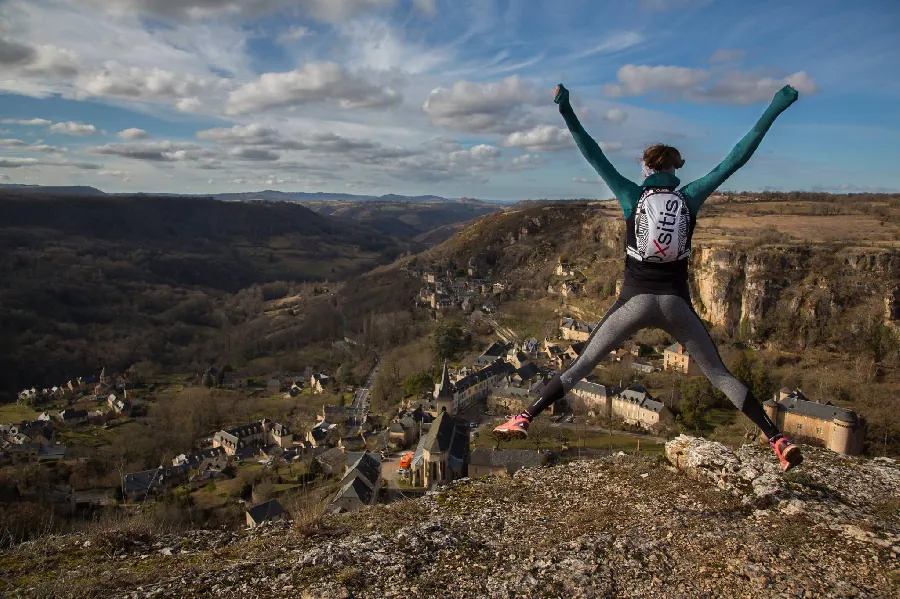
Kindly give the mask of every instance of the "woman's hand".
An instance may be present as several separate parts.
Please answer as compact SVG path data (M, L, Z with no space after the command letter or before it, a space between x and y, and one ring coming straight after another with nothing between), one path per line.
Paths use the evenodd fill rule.
M561 109L569 106L569 92L561 82L556 88L554 92L554 102L559 105Z
M781 111L785 110L795 102L797 101L799 94L797 90L789 85L787 85L777 91L771 103Z

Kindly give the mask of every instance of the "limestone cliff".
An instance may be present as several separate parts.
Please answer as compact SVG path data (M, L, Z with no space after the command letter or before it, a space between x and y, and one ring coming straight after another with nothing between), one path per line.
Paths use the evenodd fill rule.
M862 460L807 447L804 467L784 475L767 447L755 445L732 451L721 444L680 436L667 445L668 460L624 455L518 472L513 478L465 479L425 497L373 508L355 514L330 517L295 530L282 523L249 532L199 531L174 536L148 531L137 537L111 531L92 536L83 534L38 541L0 554L4 575L0 594L30 597L225 597L288 596L313 598L648 597L896 597L900 591L900 465L889 459Z
M842 248L835 246L764 246L744 250L739 245L724 244L701 247L695 251L692 264L695 309L707 320L749 340L766 341L778 321L793 323L799 346L824 341L827 335L836 335L837 318L850 318L844 324L848 333L867 326L867 318L875 318L888 324L894 315L894 289L900 277L900 251L885 249Z

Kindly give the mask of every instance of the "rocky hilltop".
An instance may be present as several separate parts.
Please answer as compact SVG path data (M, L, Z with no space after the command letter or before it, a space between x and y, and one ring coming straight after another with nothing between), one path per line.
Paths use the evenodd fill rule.
M900 584L900 464L886 458L863 460L807 447L804 467L783 475L765 445L745 445L735 452L717 443L682 435L666 444L666 460L627 455L518 472L513 478L466 479L423 497L297 526L281 523L244 533L197 531L180 535L110 531L102 535L75 535L34 542L0 556L8 596L219 597L292 596L314 598L395 597L896 597Z
M794 350L815 346L847 348L850 339L858 352L879 341L880 327L900 331L900 226L878 214L878 209L900 222L900 202L890 196L876 200L826 196L813 201L796 201L787 196L765 201L748 198L715 197L701 212L694 238L690 282L696 310L706 320L738 338L775 349ZM548 285L559 284L553 273L558 259L564 256L585 287L568 305L585 311L585 319L600 319L607 306L594 303L609 279L622 279L625 226L618 206L610 202L560 202L533 206L523 205L502 213L485 216L443 244L419 256L420 260L464 265L472 256L490 268L494 279L504 279L535 297L547 294Z

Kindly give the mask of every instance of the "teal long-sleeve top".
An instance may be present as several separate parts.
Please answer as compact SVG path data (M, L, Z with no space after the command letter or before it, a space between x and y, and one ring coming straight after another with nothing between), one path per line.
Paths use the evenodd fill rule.
M627 219L635 208L644 187L668 187L677 188L681 181L673 174L664 172L651 174L639 185L622 176L609 161L597 143L583 128L570 105L560 105L560 111L582 154L601 177L618 200ZM740 141L720 164L705 176L686 185L680 190L687 202L694 219L704 202L717 188L740 168L746 164L761 142L764 136L776 118L786 107L779 107L773 101L755 125Z

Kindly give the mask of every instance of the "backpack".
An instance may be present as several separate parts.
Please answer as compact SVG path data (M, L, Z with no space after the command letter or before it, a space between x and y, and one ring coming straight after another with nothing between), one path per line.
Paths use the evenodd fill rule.
M628 219L626 237L626 250L629 257L642 262L668 263L690 258L690 243L693 230L693 219L686 201L682 194L678 191L666 188L648 188L643 191L634 211Z

